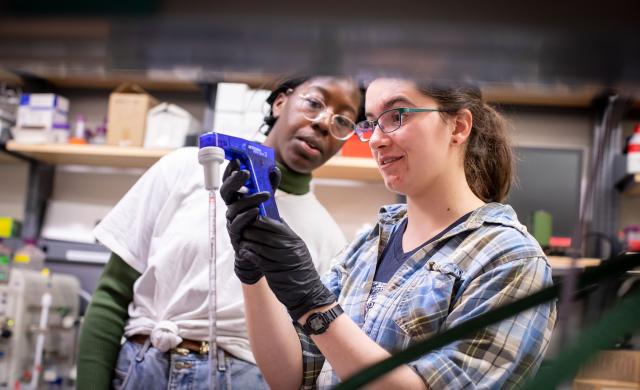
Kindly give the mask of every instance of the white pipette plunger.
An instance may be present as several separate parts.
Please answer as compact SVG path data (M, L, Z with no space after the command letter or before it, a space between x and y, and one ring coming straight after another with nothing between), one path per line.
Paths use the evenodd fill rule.
M225 152L221 147L210 146L199 149L198 156L199 163L204 167L205 188L209 191L217 191L220 186L220 165L225 159Z

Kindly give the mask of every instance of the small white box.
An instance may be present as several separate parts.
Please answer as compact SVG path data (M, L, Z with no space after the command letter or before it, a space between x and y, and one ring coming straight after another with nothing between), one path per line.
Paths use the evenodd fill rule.
M68 117L69 103L67 99L59 95L53 94L35 94L25 94L21 95L20 104L16 121L19 128L38 128L51 129L57 126L66 125L68 122Z
M201 129L200 123L187 111L180 107L173 104L166 103L162 103L148 111L144 145L145 148L156 148L160 149L171 148L178 148L184 146L187 136L200 133Z
M240 112L245 110L245 95L248 90L248 85L239 83L218 83L217 88L215 104L215 111L231 111Z

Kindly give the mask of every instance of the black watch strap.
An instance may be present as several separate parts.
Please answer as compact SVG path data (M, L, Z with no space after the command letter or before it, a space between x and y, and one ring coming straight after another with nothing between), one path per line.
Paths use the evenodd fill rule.
M338 303L337 305L328 310L324 312L319 312L311 314L307 319L305 323L302 327L304 331L308 334L321 334L327 331L331 322L332 322L339 316L345 312Z

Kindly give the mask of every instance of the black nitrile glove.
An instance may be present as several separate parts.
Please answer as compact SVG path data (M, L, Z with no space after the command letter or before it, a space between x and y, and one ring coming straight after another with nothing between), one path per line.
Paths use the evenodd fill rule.
M238 191L250 177L249 171L239 169L241 163L237 160L232 160L228 165L223 175L223 181L220 191L220 195L228 207L226 215L227 221L227 228L232 246L236 254L234 268L236 274L243 284L255 284L263 275L261 271L249 260L239 256L239 242L241 238L242 231L248 223L256 219L259 214L258 205L267 200L271 196L268 191L249 195L240 194ZM269 175L270 183L274 192L278 187L280 180L280 172L277 168Z
M311 309L329 304L336 301L335 295L327 289L321 281L312 261L311 256L303 240L292 231L286 223L263 217L259 217L254 221L245 227L240 244L240 256L255 263L265 276L270 287L280 302L286 306L292 318L296 321Z

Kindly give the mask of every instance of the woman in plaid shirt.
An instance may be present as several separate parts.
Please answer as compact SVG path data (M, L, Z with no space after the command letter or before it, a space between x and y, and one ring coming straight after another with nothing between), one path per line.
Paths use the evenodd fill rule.
M265 195L242 196L237 194L249 172L230 169L226 173L221 195L229 205L228 227L236 253L236 273L242 282L251 344L260 369L273 389L329 387L399 350L551 284L551 270L539 245L519 222L512 208L499 202L505 199L511 183L513 158L503 118L483 101L479 90L475 87L426 85L398 79L378 79L369 86L366 97L366 119L353 129L362 141L368 141L386 185L392 191L406 195L407 203L382 207L377 225L356 239L334 262L331 271L320 280L303 241L281 222L258 216L257 205ZM391 371L371 384L374 389L513 388L537 370L546 349L555 321L555 303L549 303L521 313ZM281 308L281 302L287 309L289 316Z

